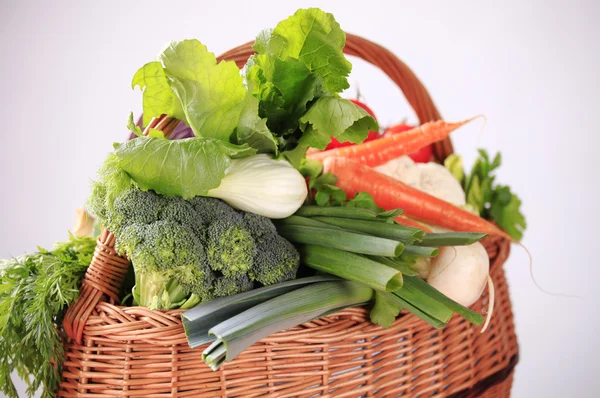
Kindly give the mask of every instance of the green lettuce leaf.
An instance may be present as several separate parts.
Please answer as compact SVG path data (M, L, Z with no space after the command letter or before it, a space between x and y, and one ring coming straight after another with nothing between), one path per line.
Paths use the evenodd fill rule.
M160 62L150 62L141 67L135 74L132 81L132 88L139 86L143 93L143 123L145 127L150 122L153 117L158 117L165 114L181 120L186 120L179 101L175 96L172 90L162 65Z
M268 120L267 125L277 136L284 137L294 133L299 125L299 120L306 112L308 103L322 94L322 78L312 72L300 61L293 58L279 59L270 54L254 55L249 61L246 68L246 79L250 91L260 102L259 114Z
M325 89L333 93L338 93L349 87L347 77L351 70L351 63L344 57L343 52L346 36L332 15L316 8L298 10L294 15L282 21L271 31L265 31L257 37L254 48L258 53L275 55L278 59L284 59L288 57L300 60L307 66L309 70L319 75L323 78Z
M186 40L179 42L173 42L160 54L159 58L163 63L165 72L171 80L171 86L180 102L188 124L197 136L208 138L217 138L224 141L229 141L231 135L238 124L244 104L246 93L243 83L243 79L235 62L221 62L217 64L215 55L207 50L205 46L197 40Z
M139 137L143 135L143 133L142 129L138 126L136 124L134 120L133 112L130 112L128 119L127 128L134 134Z
M248 156L255 153L255 150L247 146L238 146L216 139L198 137L172 141L160 138L148 137L140 137L122 144L115 144L115 154L119 160L119 165L137 184L143 190L151 189L160 194L171 196L177 195L186 199L205 194L211 189L218 187L227 169L231 163L232 158Z
M233 141L238 144L247 144L262 153L271 153L278 154L278 143L277 141L267 126L267 119L259 117L258 110L259 102L255 97L248 93L246 96L235 135Z
M331 137L335 137L339 142L345 142L360 143L367 137L369 130L377 131L379 127L377 123L365 110L348 100L337 97L328 96L319 98L316 102L300 120L301 124L300 127L304 133L300 139L300 145L308 146L320 149L324 149L331 142Z

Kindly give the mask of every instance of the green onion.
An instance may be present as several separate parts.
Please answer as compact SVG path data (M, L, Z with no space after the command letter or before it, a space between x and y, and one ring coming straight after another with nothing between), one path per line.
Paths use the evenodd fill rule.
M333 249L337 249L357 253L395 257L401 254L404 249L404 245L400 242L388 239L340 230L325 229L316 227L283 225L278 227L278 233L285 238L294 243L317 245Z
M484 320L484 316L461 305L448 297L436 289L420 278L412 276L406 276L404 279L404 287L408 286L419 291L437 301L444 304L447 307L460 315L470 322L478 326L482 324Z
M366 256L372 260L378 262L391 267L398 270L404 275L414 276L419 274L407 265L402 262L395 260L397 259L387 257L379 256Z
M450 320L453 314L453 311L445 305L424 292L413 284L410 283L404 284L402 288L392 292L394 294L405 301L431 317L440 321L446 323ZM412 281L418 277L406 277Z
M336 217L354 219L364 219L377 220L381 222L386 221L377 217L379 213L367 209L355 207L338 207L336 206L330 207L312 206L301 206L294 214L297 216L310 217L316 217L320 216L331 217Z
M447 232L443 233L427 233L418 244L420 246L429 246L433 247L450 246L456 246L469 245L479 241L488 235L487 234L481 233L457 232Z
M426 257L436 257L439 253L439 249L436 247L427 247L407 245L404 250L404 254L411 256Z
M377 290L384 291L394 291L403 286L403 278L401 272L391 267L369 259L360 255L340 250L314 245L304 245L299 247L302 261L308 266L319 271L332 274L344 279L361 282Z
M347 219L335 217L315 217L314 220L319 221L326 224L344 228L350 230L356 231L383 238L391 239L405 243L412 243L423 238L425 236L425 232L419 229L403 226L398 224L390 223L373 222L372 220Z
M414 315L423 320L432 326L439 329L443 328L448 322L445 322L435 318L428 314L424 312L407 301L395 295L394 296L398 301L398 305L405 309Z
M202 303L182 314L182 320L187 339L191 348L195 348L213 341L214 339L208 335L209 329L215 325L232 317L252 307L253 306L309 284L327 281L340 280L336 277L331 275L323 275L292 280L256 289L231 296L219 298Z
M278 219L272 220L276 226L281 226L285 225L292 226L299 226L316 227L325 229L338 230L343 230L344 228L337 227L337 226L324 223L319 221L314 218L302 217L293 215L283 219Z
M202 353L203 359L214 371L224 362L229 362L246 349L258 341L276 332L296 326L322 316L335 310L366 304L373 298L373 290L361 283L346 281L333 281L313 284L287 293L257 305L211 328L209 332L217 340Z

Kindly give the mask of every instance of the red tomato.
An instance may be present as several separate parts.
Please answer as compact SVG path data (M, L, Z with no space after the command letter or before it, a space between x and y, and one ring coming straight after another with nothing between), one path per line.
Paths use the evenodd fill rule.
M350 146L355 144L348 142L344 142L342 143L333 137L332 140L325 149L326 150L342 147ZM348 100L363 108L368 113L376 120L377 120L373 111L365 104L357 100L351 99ZM376 139L380 137L378 132L374 131L370 131L367 137L364 141L365 142L371 141Z
M408 155L414 162L425 163L430 162L432 155L432 145L427 145L429 146L424 147L419 150L412 153ZM405 123L401 123L387 128L384 133L384 137L393 135L398 134L415 128Z

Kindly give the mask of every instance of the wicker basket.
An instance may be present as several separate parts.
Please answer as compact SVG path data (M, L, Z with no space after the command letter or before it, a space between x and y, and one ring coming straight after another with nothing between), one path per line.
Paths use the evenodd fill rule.
M513 371L518 359L518 351L508 290L502 266L509 254L510 243L503 239L487 237L484 243L491 261L491 274L496 287L496 308L488 331L480 335L478 328L456 315L442 331L435 329L408 313L401 314L391 328L384 329L368 322L368 311L363 308L353 308L277 333L259 342L216 371L210 370L201 359L202 348L189 349L180 319L181 311L150 311L145 307L118 307L119 290L128 268L128 261L118 256L114 250L114 236L104 230L99 239L94 258L85 276L78 301L70 307L64 321L64 329L70 339L65 345L66 355L58 397L185 397L316 397L397 397L401 396L470 397L506 397L510 395ZM402 90L422 123L441 118L426 90L413 73L389 51L371 42L353 35L347 35L345 53L359 57L381 68ZM241 67L252 53L250 42L221 55L220 59L234 60ZM434 155L442 160L453 151L449 140L435 144ZM481 313L487 308L487 292L472 308ZM165 121L157 128L174 129L174 123Z

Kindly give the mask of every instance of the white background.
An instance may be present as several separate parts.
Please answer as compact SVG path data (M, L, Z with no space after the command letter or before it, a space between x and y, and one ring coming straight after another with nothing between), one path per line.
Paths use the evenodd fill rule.
M483 113L489 119L479 142L480 122L457 131L453 137L457 151L465 156L468 166L475 157L477 145L502 153L505 160L497 178L520 194L529 226L523 243L532 251L536 280L548 290L579 295L581 300L545 295L533 285L524 251L515 246L506 265L521 350L513 391L515 397L591 397L600 395L599 339L596 333L600 326L596 285L600 275L597 258L598 238L594 231L598 223L596 155L600 143L597 116L600 109L599 90L600 9L598 1L571 1L560 6L548 1L459 2L305 1L255 1L226 1L194 2L142 1L55 2L3 1L0 7L0 190L0 257L17 255L65 238L76 208L84 204L92 177L114 142L125 139L125 122L129 111L140 112L141 94L130 89L131 78L138 67L154 58L168 41L196 37L217 54L253 38L260 29L273 26L301 6L318 6L334 14L344 29L384 45L410 65L425 83L446 119L457 120ZM405 118L416 119L399 92L380 71L357 61L351 78L384 126Z

